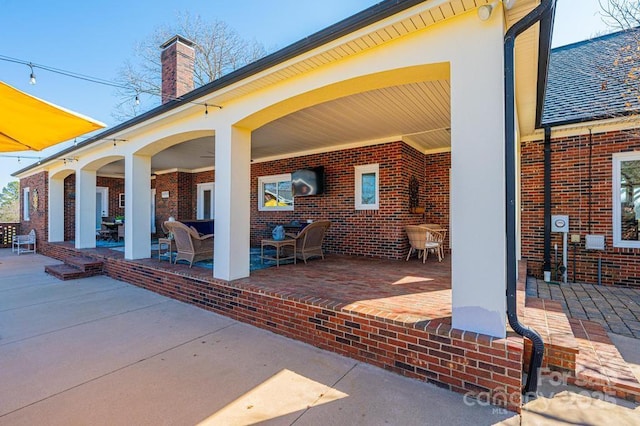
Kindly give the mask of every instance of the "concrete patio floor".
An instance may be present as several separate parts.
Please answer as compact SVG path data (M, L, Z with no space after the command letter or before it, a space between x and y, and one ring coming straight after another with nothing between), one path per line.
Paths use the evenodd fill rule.
M640 424L640 409L628 404L618 405L581 395L578 390L556 385L546 387L548 398L540 398L525 405L521 416L467 399L463 396L283 337L103 276L63 282L43 273L44 265L58 263L55 259L33 254L16 256L8 249L0 249L0 425L41 424L253 424L322 425L433 424L568 424L588 420L592 424ZM636 355L639 350L629 338L627 352Z
M62 282L43 273L44 265L58 262L36 254L16 256L7 249L0 249L0 425L65 424L249 424L260 422L267 424L416 424L491 424L515 417L513 413L467 402L460 395L288 339L103 276Z

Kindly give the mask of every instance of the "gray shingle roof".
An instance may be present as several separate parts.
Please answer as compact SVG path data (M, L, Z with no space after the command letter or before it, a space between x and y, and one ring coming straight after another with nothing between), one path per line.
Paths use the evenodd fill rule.
M640 78L640 73L632 68L640 66L640 28L610 34L557 48L551 51L542 121L543 126L573 123L613 117L640 110L640 87L638 79L629 78L629 72Z

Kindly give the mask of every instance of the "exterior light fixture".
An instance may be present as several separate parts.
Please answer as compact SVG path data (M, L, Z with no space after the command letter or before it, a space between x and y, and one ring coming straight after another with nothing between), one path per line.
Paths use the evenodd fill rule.
M491 16L493 10L495 6L495 4L491 3L493 4L480 6L477 11L478 17L481 21L487 21Z
M480 6L477 11L479 19L482 21L487 21L491 16L493 10L494 10L498 3L499 2L495 1L490 4L481 6ZM502 0L503 5L506 10L510 10L514 5L516 0Z

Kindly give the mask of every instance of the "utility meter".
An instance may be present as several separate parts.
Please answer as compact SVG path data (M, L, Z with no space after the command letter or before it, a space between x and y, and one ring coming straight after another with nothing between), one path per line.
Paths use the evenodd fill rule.
M569 233L569 219L568 215L552 215L551 220L551 228L552 232L558 232Z
M569 230L569 215L551 215L551 228L552 232L562 233L563 245L563 253L562 266L561 270L563 278L563 282L566 283L567 281L567 237Z

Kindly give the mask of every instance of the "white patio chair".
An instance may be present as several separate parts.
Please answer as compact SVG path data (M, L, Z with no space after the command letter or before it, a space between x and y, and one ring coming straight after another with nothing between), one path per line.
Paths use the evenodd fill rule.
M24 235L15 235L12 240L12 252L17 252L19 256L22 253L36 253L36 237L35 230L32 229L28 234Z

